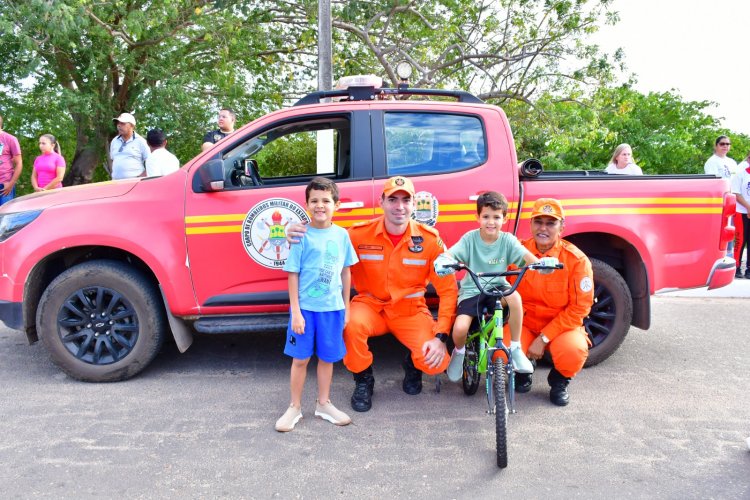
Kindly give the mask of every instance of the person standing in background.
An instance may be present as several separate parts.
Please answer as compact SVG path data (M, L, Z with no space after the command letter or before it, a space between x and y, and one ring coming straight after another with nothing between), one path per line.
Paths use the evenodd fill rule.
M746 246L748 249L748 257L750 257L750 220L747 215L750 210L750 151L745 158L739 165L736 173L732 179L732 191L736 196L737 205L736 206L735 225L738 236L735 252L736 268L735 278L743 278L741 271L742 255ZM747 264L747 260L744 274L744 278L750 279L750 269Z
M610 174L633 175L643 175L642 169L632 161L632 149L629 144L623 143L616 147L610 161L605 170L606 173Z
M731 158L727 156L731 147L731 141L727 136L721 135L715 140L714 153L706 162L704 166L704 173L728 179L734 174L737 169L737 163Z
M155 176L162 176L177 171L180 167L179 161L176 156L166 149L167 141L165 133L160 129L154 129L147 131L146 140L151 152L145 163L146 169L146 175L150 177Z
M706 162L704 166L704 170L706 174L713 175L720 178L731 179L737 170L737 163L731 158L727 156L731 147L731 141L726 135L721 135L715 140L714 153ZM730 241L727 247L727 256L734 256L734 241ZM733 216L729 219L732 224L737 217Z
M233 132L236 119L236 114L232 109L225 107L219 111L217 124L219 128L208 132L205 134L201 148L201 151L205 151L210 148L216 143Z
M65 160L62 156L59 144L56 138L50 134L45 134L39 137L39 148L42 154L35 159L31 176L31 183L35 192L39 192L54 189L62 188L62 180L65 174L66 166Z
M0 206L16 197L15 196L15 186L20 176L23 167L22 162L21 148L16 137L8 133L3 130L3 117L0 115Z
M110 147L110 157L112 161L112 170L111 175L113 180L141 177L145 175L145 162L151 153L145 140L135 132L136 121L133 115L129 113L123 113L118 117L113 119L116 123L118 134L111 142Z

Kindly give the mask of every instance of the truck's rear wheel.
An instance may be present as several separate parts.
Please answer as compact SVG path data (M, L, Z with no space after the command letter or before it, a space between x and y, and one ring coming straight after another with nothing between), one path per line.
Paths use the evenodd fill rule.
M142 371L154 358L162 345L166 324L160 297L154 285L136 270L121 262L105 260L98 260L77 265L67 270L53 280L42 295L37 312L37 325L40 336L53 361L71 377L88 382L107 382L127 379Z
M624 340L629 330L633 312L632 300L630 291L624 279L614 268L602 261L591 258L594 277L594 303L589 314L584 321L585 328L591 342L589 353L585 366L593 366L603 361L616 351Z

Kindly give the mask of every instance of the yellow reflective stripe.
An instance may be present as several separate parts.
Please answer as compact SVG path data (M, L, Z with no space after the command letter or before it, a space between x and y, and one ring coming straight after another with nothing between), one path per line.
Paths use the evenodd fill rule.
M682 214L722 214L723 197L631 197L629 198L605 198L561 199L567 216L622 215L659 215ZM469 203L440 205L438 223L459 222L473 222L476 218L475 204ZM379 206L373 209L367 208L357 209L341 213L337 212L334 218L336 224L346 228L358 223L370 220L373 216L382 215L383 211ZM219 215L198 215L185 217L185 224L206 224L244 221L246 214L221 214ZM241 225L215 225L213 226L192 226L186 228L186 234L209 234L241 232ZM522 205L521 219L529 219L534 201L525 201ZM512 210L518 205L514 201L511 205L508 219L512 220L516 218L516 213ZM592 208L571 208L576 206Z
M186 234L205 234L224 233L241 232L243 226L237 226L234 225L230 226L208 226L190 227L186 228Z
M245 214L225 214L221 215L216 215L194 216L185 216L185 224L203 223L220 222L232 222L241 221L245 219Z
M655 204L689 204L693 205L698 204L723 204L723 198L719 197L708 197L704 198L688 197L658 198L642 197L637 198L597 198L575 199L559 199L565 210L567 206L580 205L586 206L595 205L623 205L630 204L634 205ZM531 209L535 202L535 200L523 202L523 208Z
M602 208L580 209L565 209L565 217L574 216L609 215L655 215L678 214L722 214L722 207L606 207ZM521 214L521 219L529 219L531 214L530 210Z

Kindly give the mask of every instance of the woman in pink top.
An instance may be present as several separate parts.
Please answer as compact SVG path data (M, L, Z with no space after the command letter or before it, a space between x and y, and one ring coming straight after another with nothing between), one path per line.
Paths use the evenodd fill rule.
M50 134L43 134L39 140L39 147L42 154L35 159L31 178L31 182L35 191L38 192L62 187L62 180L65 174L66 164L64 158L61 156L59 144L54 136Z

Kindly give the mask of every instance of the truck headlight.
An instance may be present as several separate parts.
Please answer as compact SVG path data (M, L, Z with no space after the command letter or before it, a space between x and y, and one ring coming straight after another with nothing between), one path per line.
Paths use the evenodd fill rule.
M4 241L33 221L41 214L42 210L35 210L31 211L9 213L0 215L0 242Z

